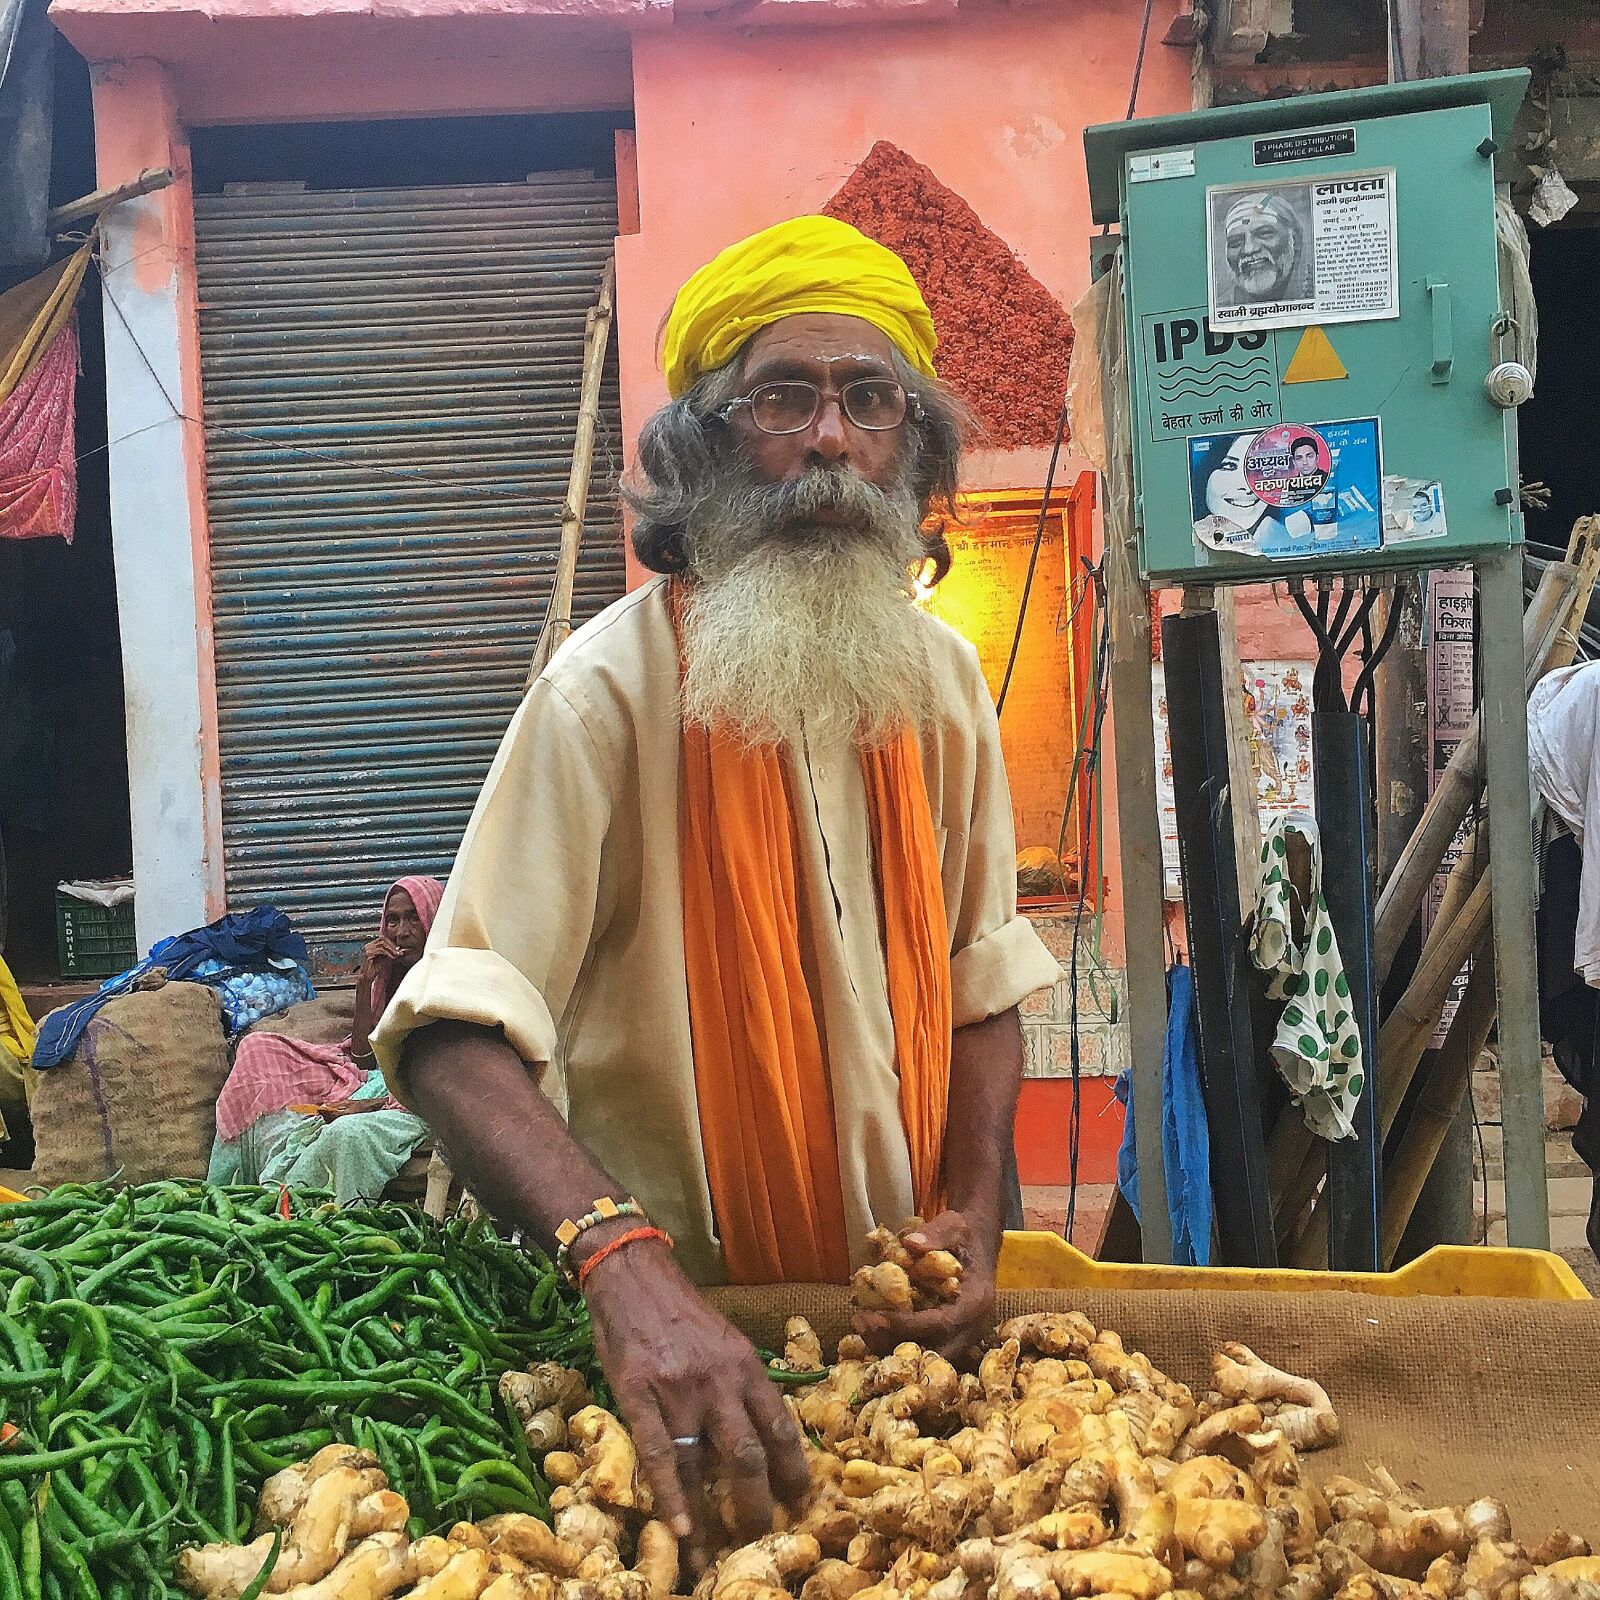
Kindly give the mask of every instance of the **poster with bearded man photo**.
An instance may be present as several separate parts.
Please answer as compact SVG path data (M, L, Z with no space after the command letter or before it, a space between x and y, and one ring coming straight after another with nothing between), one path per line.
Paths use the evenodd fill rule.
M1210 322L1216 328L1269 328L1391 318L1399 315L1393 170L1385 170L1275 183L1214 186L1207 189L1207 248Z

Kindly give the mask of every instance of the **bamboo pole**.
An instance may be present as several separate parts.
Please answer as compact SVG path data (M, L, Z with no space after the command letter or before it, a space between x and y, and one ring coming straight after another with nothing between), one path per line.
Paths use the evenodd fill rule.
M558 560L547 613L536 644L525 687L531 685L572 630L572 598L582 538L593 459L601 384L614 314L615 256L606 262L597 299L586 318L580 404L568 490L562 513Z
M1475 714L1464 738L1454 752L1390 878L1381 890L1374 923L1374 978L1380 986L1386 980L1400 946L1451 842L1478 795L1481 781L1480 718ZM1559 637L1581 579L1580 569L1569 563L1553 563L1546 568L1525 615L1523 635L1529 687L1548 669L1548 658Z
M1464 1095L1469 1091L1473 1069L1487 1043L1496 1013L1495 970L1491 940L1485 940L1478 954L1463 997L1432 1070L1414 1104L1406 1130L1385 1175L1381 1248L1384 1266L1391 1266L1432 1167L1461 1110Z
M166 188L175 181L175 173L170 167L143 170L135 179L115 187L103 188L49 211L46 218L47 230L55 232L75 221L98 216L116 204Z
M1485 873L1475 884L1454 921L1438 927L1425 948L1414 979L1385 1021L1379 1035L1378 1055L1383 1128L1385 1136L1391 1131L1422 1055L1428 1047L1457 974L1463 969L1490 923L1491 907L1489 874Z
M1490 879L1486 873L1472 890L1460 914L1450 926L1436 929L1425 949L1412 982L1380 1029L1377 1051L1382 1134L1387 1136L1437 1024L1451 985L1489 930L1491 917ZM1313 1269L1327 1263L1328 1215L1325 1192L1318 1199L1306 1227L1294 1248L1292 1265Z
M1486 874L1473 890L1457 920L1436 939L1430 939L1412 984L1380 1029L1377 1051L1382 1134L1387 1137L1431 1038L1454 978L1489 931L1491 916L1490 882ZM1314 1269L1326 1264L1328 1243L1327 1197L1325 1192L1317 1198L1306 1225L1292 1251L1292 1265Z
M1454 981L1489 925L1493 906L1484 869L1491 849L1476 834L1455 866L1412 980L1380 1030L1377 1057L1383 1135L1391 1132ZM1377 913L1380 971L1384 976L1450 841L1478 797L1481 779L1480 720L1476 715L1381 897ZM1566 562L1549 565L1524 615L1525 678L1529 688L1547 673L1569 664L1576 654L1578 633L1600 570L1600 518L1586 516L1574 525ZM1269 1173L1277 1203L1277 1228L1287 1256L1297 1265L1320 1266L1325 1261L1327 1226L1325 1195L1311 1200L1325 1168L1325 1155L1294 1106L1286 1107L1269 1142ZM1294 1232L1302 1216L1307 1218L1296 1239Z

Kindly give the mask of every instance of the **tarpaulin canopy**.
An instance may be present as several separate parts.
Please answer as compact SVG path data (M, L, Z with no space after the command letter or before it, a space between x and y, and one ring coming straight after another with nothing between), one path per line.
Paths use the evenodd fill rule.
M35 276L0 295L0 404L7 400L70 319L90 260L91 246L86 244L72 255L50 266Z
M75 394L78 349L72 311L90 259L89 245L0 297L0 537L18 538L56 536L72 541L76 509Z

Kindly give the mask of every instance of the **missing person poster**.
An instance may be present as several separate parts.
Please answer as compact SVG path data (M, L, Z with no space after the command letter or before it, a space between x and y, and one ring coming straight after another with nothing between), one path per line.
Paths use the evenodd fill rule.
M1269 328L1392 318L1399 316L1394 173L1392 169L1292 181L1207 187L1207 247L1210 322L1216 329Z
M1196 545L1206 550L1282 560L1379 550L1382 546L1380 429L1376 418L1308 424L1280 423L1261 431L1219 433L1188 438L1193 532Z

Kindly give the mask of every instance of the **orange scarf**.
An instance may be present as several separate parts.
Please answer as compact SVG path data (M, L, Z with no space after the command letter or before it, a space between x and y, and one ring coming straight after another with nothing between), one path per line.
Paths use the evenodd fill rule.
M716 1223L730 1283L847 1281L849 1262L831 1085L800 952L796 849L782 758L776 746L745 747L734 736L685 725L681 843L686 965L699 1120ZM906 1132L916 1206L925 1217L938 1211L949 1083L952 1009L948 930L937 847L917 741L910 733L862 756L874 866L882 910L901 1117Z

